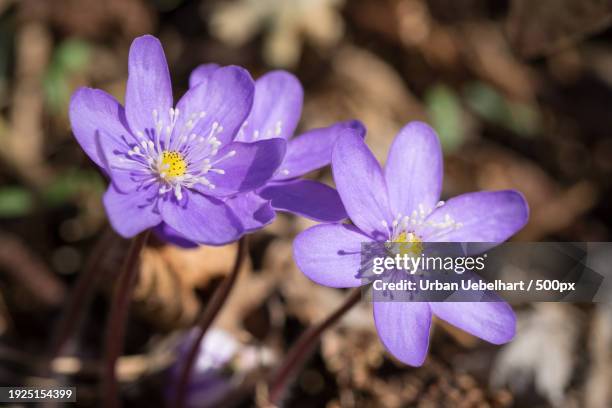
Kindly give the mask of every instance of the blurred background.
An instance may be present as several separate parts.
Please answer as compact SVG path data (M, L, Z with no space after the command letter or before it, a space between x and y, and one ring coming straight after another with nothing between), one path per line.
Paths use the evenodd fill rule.
M78 387L78 407L99 404L99 378L108 301L127 244L109 230L100 198L107 182L80 149L70 131L67 112L70 95L79 85L101 88L123 101L129 46L134 37L147 33L158 36L165 47L177 99L186 89L190 71L204 62L244 65L256 78L271 69L284 68L296 73L306 89L301 130L352 118L360 119L368 126L367 142L381 161L398 129L410 120L427 120L439 132L445 155L444 197L475 190L514 188L524 192L531 209L530 223L515 239L525 241L610 241L612 225L612 6L608 0L230 0L0 0L0 385L70 385ZM289 391L285 407L612 407L612 308L605 305L538 304L518 306L519 328L515 341L503 347L489 345L439 321L434 324L429 357L422 368L405 367L387 355L375 334L369 304L361 304L324 335L320 346ZM274 224L253 236L249 260L228 303L205 342L190 399L192 406L263 406L265 375L305 327L323 318L343 300L344 292L311 284L297 269L291 257L291 239L311 222L280 214ZM163 407L170 393L185 332L222 278L231 268L236 246L184 250L152 241L145 250L129 323L126 351L118 370L126 407ZM77 332L47 374L42 370L64 305L78 274L93 267L97 287ZM597 254L599 264L610 266L612 254ZM332 184L329 169L312 176Z

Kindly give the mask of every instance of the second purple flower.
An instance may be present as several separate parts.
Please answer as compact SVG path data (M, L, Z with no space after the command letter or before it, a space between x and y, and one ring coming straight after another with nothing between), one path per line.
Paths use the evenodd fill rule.
M440 143L433 129L423 123L413 122L403 128L393 142L384 171L359 135L348 133L340 138L334 148L332 163L333 174L338 191L353 224L323 224L315 226L299 234L294 241L294 256L297 264L304 274L317 283L336 288L358 287L368 283L361 274L362 243L390 243L411 244L417 247L422 243L441 242L481 242L494 244L503 242L523 227L528 220L528 207L521 193L511 190L468 193L452 198L445 202L439 201L442 189L443 161ZM417 302L384 300L373 302L373 314L379 337L388 350L402 362L416 366L423 364L427 353L430 327L434 315L472 334L495 344L500 344L511 340L515 333L515 316L510 306L504 302Z

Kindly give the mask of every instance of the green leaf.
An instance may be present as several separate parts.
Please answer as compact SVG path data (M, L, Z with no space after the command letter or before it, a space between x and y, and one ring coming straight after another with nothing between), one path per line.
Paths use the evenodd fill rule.
M539 131L540 121L540 114L536 107L526 104L507 100L503 95L493 88L482 82L475 82L466 86L464 90L464 96L466 103L474 112L485 120L507 129L523 136L530 136L535 134Z
M72 200L80 193L86 193L101 194L104 190L104 182L98 173L91 171L85 171L74 169L61 174L52 181L42 192L42 196L44 203L48 206L60 206Z
M45 77L43 83L43 87L48 105L56 112L60 112L68 102L70 91L68 82L64 76L58 71L49 71Z
M516 133L526 136L533 136L539 132L541 120L539 110L533 108L529 105L521 103L510 103L509 107L511 114L511 119L507 125Z
M26 188L15 186L6 187L0 188L0 217L5 218L10 218L24 216L30 213L34 207L34 201L33 196Z
M89 61L91 53L91 49L87 42L77 39L68 39L60 44L55 50L50 64L45 75L43 84L47 103L56 112L62 111L67 106L71 91L69 81L71 75L84 69Z
M440 140L444 151L451 152L459 148L464 141L464 127L462 119L463 115L463 111L460 100L454 90L443 84L439 84L427 90L425 100L427 111L433 126L439 134Z
M497 123L503 122L508 115L508 110L504 99L496 90L482 82L476 82L465 86L464 95L467 105L475 112L487 120Z
M63 71L72 72L80 71L85 67L89 60L91 52L90 47L87 42L77 39L68 39L60 44L60 45L55 52L54 59L54 63L58 64L62 69Z

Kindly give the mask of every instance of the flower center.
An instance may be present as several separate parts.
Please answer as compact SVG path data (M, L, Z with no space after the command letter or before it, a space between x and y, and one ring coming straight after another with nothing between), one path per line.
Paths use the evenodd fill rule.
M147 188L151 185L156 185L160 196L172 192L178 201L183 199L183 189L190 189L199 184L211 190L216 188L211 176L216 179L225 174L225 170L219 166L223 161L236 156L237 152L233 150L219 156L222 143L218 136L225 130L220 122L212 121L207 135L203 129L195 130L200 121L207 117L206 112L194 112L187 115L184 123L178 121L179 109L170 108L168 115L170 121L164 121L156 109L152 111L153 127L135 132L136 144L128 143L129 150L115 153L117 157L111 165L115 169L128 171L132 180L142 188Z
M182 176L186 173L187 167L187 163L184 158L182 154L176 151L170 151L166 150L162 152L162 155L158 170L162 178L168 177L169 178L174 178Z
M406 255L414 257L420 256L423 251L423 242L417 235L412 232L407 232L403 231L390 243L397 245L397 249L400 255Z
M422 236L428 241L434 241L444 233L456 229L460 228L464 225L456 221L447 214L441 221L433 221L428 219L434 210L443 206L445 203L440 200L433 209L426 209L421 203L410 215L406 216L399 213L389 226L386 220L382 220L382 225L385 229L387 233L386 248L391 252L402 255L415 256L420 256L423 252L424 247Z

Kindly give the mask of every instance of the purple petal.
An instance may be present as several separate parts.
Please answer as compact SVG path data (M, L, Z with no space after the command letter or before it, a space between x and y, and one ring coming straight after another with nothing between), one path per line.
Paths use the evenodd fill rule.
M248 115L252 106L254 90L254 83L249 73L242 68L235 66L228 66L214 70L209 76L204 78L198 85L189 89L179 101L177 107L179 114L172 136L174 141L182 135L188 136L193 134L206 138L214 136L220 141L222 146L232 141Z
M162 46L158 38L148 35L134 39L130 49L128 67L128 77L125 100L127 120L133 133L143 132L147 129L155 128L154 110L157 113L157 117L165 126L169 125L169 111L173 106L173 99L171 82L168 67Z
M127 194L119 192L114 185L110 185L103 197L103 202L108 216L113 229L125 238L130 238L147 229L155 226L162 221L161 217L153 205L153 201L157 192L154 188L142 191L134 192Z
M512 340L516 331L516 317L511 307L504 302L433 302L430 305L433 314L453 325L471 334L494 344L502 344Z
M127 193L134 192L140 184L134 181L136 179L148 178L147 169L142 165L134 161L128 160L124 160L126 156L126 152L130 148L125 144L122 145L105 142L103 141L111 139L105 131L102 131L97 133L96 141L99 157L101 161L101 167L105 170L111 181L120 193Z
M332 167L335 184L350 218L362 231L375 239L386 239L389 233L384 223L391 225L392 220L384 178L380 166L358 132L345 130L343 135L339 138L333 150Z
M269 200L263 198L253 192L248 192L233 197L226 200L226 204L229 206L240 221L244 230L249 233L262 228L272 222L275 217L275 212L270 204Z
M168 243L173 244L182 248L190 249L198 247L198 244L185 238L175 230L167 224L162 222L154 230L155 235L161 240Z
M513 190L504 190L500 191L467 193L450 199L442 206L436 209L426 220L427 224L443 224L454 221L455 226L447 227L421 227L417 232L424 241L437 242L481 242L500 243L508 239L525 225L528 219L528 206L522 194Z
M308 180L296 180L294 181L270 184L265 187L260 191L260 195L270 201L275 210L285 211L309 218L321 222L337 222L347 218L348 216L344 207L336 190L326 185L316 181Z
M325 166L331 162L333 148L338 138L347 129L359 135L363 138L365 135L365 128L361 122L354 120L337 123L328 127L311 130L289 141L285 158L279 170L275 176L275 180L283 180L295 178Z
M221 201L192 191L187 194L180 203L170 198L160 202L160 210L164 221L179 234L188 240L207 245L223 245L237 240L243 232L239 221L229 207Z
M310 279L319 284L330 287L339 288L358 287L362 285L362 280L358 277L361 265L361 243L366 242L371 242L370 238L361 233L356 227L344 224L321 224L305 230L296 237L293 244L295 261L301 271Z
M303 89L298 79L287 71L273 71L264 75L255 82L255 93L252 110L237 140L247 142L278 137L286 139L292 136L297 126L301 113L303 101Z
M422 366L427 354L429 335L431 323L431 312L428 304L423 302L396 302L373 302L373 311L375 324L379 337L386 348L391 354L403 363L413 366Z
M220 65L212 63L208 64L203 64L194 69L190 75L189 80L189 87L191 88L207 80L211 76L213 72L220 68Z
M223 149L214 157L217 161L213 168L222 170L223 174L211 171L206 174L206 178L214 185L214 189L205 186L197 187L203 194L218 196L227 196L242 192L250 191L262 186L271 178L280 164L285 153L286 143L283 139L276 138L252 143L233 142Z
M385 179L389 194L389 200L394 214L410 215L421 206L427 211L434 208L440 197L443 175L443 160L440 142L434 130L423 122L412 122L403 128L396 137L389 151L385 169Z
M77 140L87 155L99 166L104 167L102 158L98 147L98 143L115 147L122 147L126 146L125 140L134 138L127 128L124 109L112 96L103 91L89 88L80 88L72 95L69 111L70 120L73 132Z

